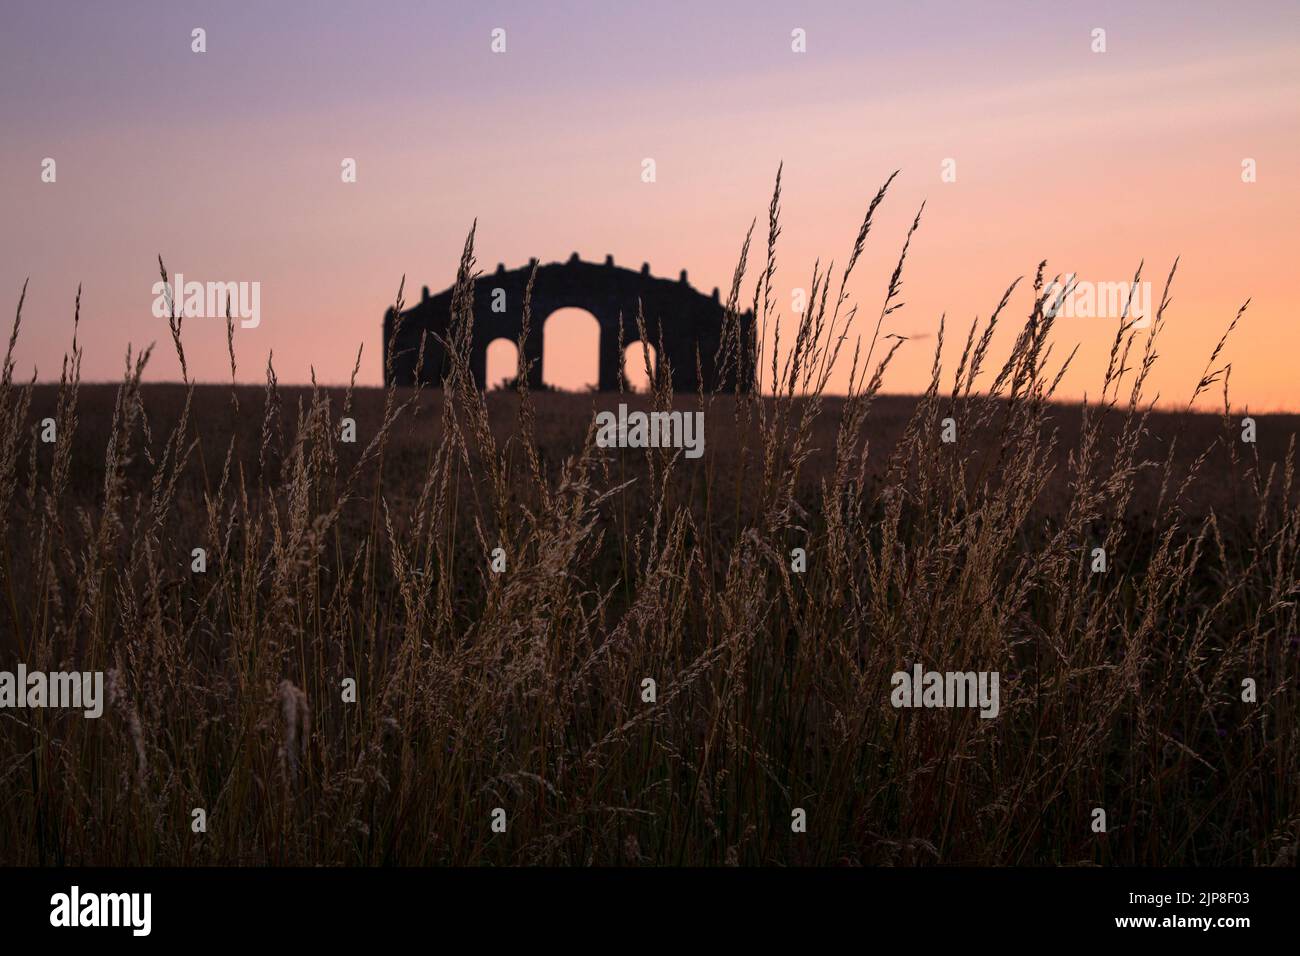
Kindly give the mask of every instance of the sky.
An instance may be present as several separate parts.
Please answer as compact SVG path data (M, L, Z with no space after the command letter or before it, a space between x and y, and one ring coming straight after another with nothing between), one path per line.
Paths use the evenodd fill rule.
M362 346L360 383L382 381L381 319L405 274L407 302L451 284L466 234L476 219L479 267L613 255L617 263L675 279L683 268L700 291L728 287L745 231L756 216L761 234L777 166L783 163L783 225L774 286L788 324L796 288L808 289L814 262L844 264L870 197L895 168L899 171L849 289L863 310L855 331L869 335L911 218L927 203L905 267L902 302L883 330L908 337L885 381L886 392L917 392L927 385L940 317L946 315L944 378L948 383L972 319L986 318L1012 279L1032 276L1039 261L1086 284L1130 281L1140 261L1157 297L1174 258L1181 257L1150 393L1166 406L1185 404L1222 332L1246 298L1252 304L1226 349L1234 407L1300 410L1300 325L1295 314L1300 192L1300 6L1295 0L1220 2L660 2L436 3L5 2L0 42L0 292L14 305L27 278L17 375L57 380L71 338L74 295L82 284L83 378L100 382L120 378L127 348L157 342L147 379L180 379L165 320L153 315L158 257L189 280L259 283L260 323L235 331L240 381L261 382L271 353L280 382L346 383ZM1058 318L1056 355L1080 347L1060 397L1096 396L1117 322L1109 315ZM595 377L594 319L565 313L546 323L547 376L573 387ZM183 325L190 372L201 381L229 381L224 317L193 317ZM1028 291L1011 300L1012 318L1028 313ZM206 31L206 53L192 51L193 29ZM356 182L343 182L341 164L355 159ZM832 392L847 384L847 362L831 380ZM806 53L792 50L793 30L804 30ZM496 28L505 30L505 53L491 50ZM644 159L654 159L655 181L643 182Z

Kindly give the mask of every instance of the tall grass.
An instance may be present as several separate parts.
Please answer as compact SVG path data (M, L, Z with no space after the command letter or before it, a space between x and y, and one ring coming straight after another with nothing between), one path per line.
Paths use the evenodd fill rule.
M522 340L515 395L477 391L469 367L475 263L471 230L456 280L444 389L282 389L269 362L264 390L198 388L188 373L181 317L169 318L182 385L142 386L149 351L130 354L112 400L82 387L76 329L57 389L13 380L21 297L0 385L0 525L4 666L107 671L110 703L100 721L57 710L0 710L0 861L25 864L1294 864L1300 831L1296 680L1300 534L1294 439L1271 460L1241 442L1217 348L1192 396L1223 385L1223 428L1208 432L1198 416L1158 416L1143 395L1169 298L1146 335L1122 319L1095 402L1066 409L1051 400L1069 359L1055 356L1045 266L1033 277L1034 303L1000 365L991 347L1013 291L967 331L958 367L944 373L941 328L929 388L897 419L898 402L878 394L901 340L881 333L898 301L914 220L879 309L860 319L845 290L890 183L873 198L841 275L814 270L809 309L783 323L773 285L781 217L779 175L759 275L749 280L750 229L730 287L718 392L675 396L662 369L638 404L703 410L709 445L698 463L672 449L600 450L590 425L601 396L529 395ZM962 709L894 710L889 676L918 662L931 669L999 671L1002 701L996 720ZM751 348L739 331L739 312L752 306L764 331ZM825 396L832 367L852 368L847 397ZM628 316L641 341L654 341L654 316ZM357 418L357 444L341 442L341 418ZM1110 569L1091 573L1091 548L1105 547ZM792 809L807 810L807 833L791 832ZM794 547L808 552L807 572L791 572ZM761 386L753 394L734 388L753 369ZM206 573L191 571L192 549L206 549ZM1258 683L1258 702L1242 701L1242 679ZM56 442L40 440L44 417L55 419ZM1108 832L1093 832L1095 807L1106 809ZM506 810L506 832L490 828L495 807ZM193 809L206 811L206 832L193 832ZM948 417L960 440L940 441Z

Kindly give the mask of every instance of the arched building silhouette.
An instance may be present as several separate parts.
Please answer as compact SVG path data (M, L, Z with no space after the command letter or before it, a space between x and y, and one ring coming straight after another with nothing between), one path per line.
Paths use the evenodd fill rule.
M705 389L735 388L737 360L730 360L726 382L718 383L714 364L723 332L725 310L716 288L710 298L690 287L685 270L677 282L652 276L647 263L639 272L616 266L611 255L603 265L581 260L575 252L567 262L539 265L533 289L529 336L523 347L530 363L529 385L535 388L542 386L542 345L544 320L558 309L576 307L591 313L600 325L598 388L604 392L618 389L620 318L625 346L640 339L636 323L637 306L640 301L650 343L659 349L659 330L662 325L663 348L656 361L671 366L674 390L688 392L697 390L697 348ZM385 365L391 341L393 354L391 382L385 366L385 384L415 385L420 341L424 337L424 356L419 371L424 384L439 385L447 370L446 355L436 336L446 336L451 310L452 288L431 297L426 286L420 303L404 311L394 343L395 316L392 307L384 314L383 329ZM470 365L477 387L485 388L487 345L502 336L516 342L521 334L524 296L533 264L512 270L499 265L494 273L481 275L475 283ZM747 311L739 316L741 390L752 388L754 370L749 366L754 340L753 314ZM493 303L502 299L497 289L504 291L504 311L493 311Z

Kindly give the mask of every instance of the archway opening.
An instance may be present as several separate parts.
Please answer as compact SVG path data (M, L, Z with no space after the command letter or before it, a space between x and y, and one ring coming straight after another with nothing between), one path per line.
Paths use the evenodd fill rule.
M585 391L596 388L599 382L600 325L595 316L581 308L560 308L548 316L543 325L542 372L544 385L558 390L571 391Z
M626 345L623 354L623 363L625 387L633 392L646 393L650 391L653 376L657 371L657 351L653 345L639 341L635 341ZM647 374L646 361L648 351L650 374Z
M488 390L514 387L518 369L518 348L515 342L502 336L489 343L486 350L486 364L485 383Z

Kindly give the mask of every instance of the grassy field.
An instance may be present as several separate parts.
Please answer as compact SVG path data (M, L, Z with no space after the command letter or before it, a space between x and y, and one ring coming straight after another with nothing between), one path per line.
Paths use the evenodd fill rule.
M1300 494L1294 480L1296 418L1258 416L1256 443L1242 441L1241 414L1150 413L1141 395L1163 319L1146 332L1118 322L1111 364L1088 407L1054 404L1049 317L1039 296L1010 353L994 361L987 344L1000 313L971 328L962 360L916 399L878 395L893 344L877 332L840 357L844 299L828 278L783 336L781 362L734 348L723 360L762 367L764 395L478 393L468 371L468 309L453 324L445 389L401 390L142 385L135 357L121 386L80 386L75 342L60 386L18 385L9 360L0 392L0 668L105 670L110 702L98 721L60 710L0 710L0 862L31 864L1196 864L1294 865L1300 834L1299 701ZM593 413L618 403L704 412L707 451L695 462L670 449L599 449L592 440ZM912 668L999 672L1002 705L992 720L971 709L895 709L890 676ZM767 259L753 287L757 314L768 317L777 216L773 200ZM824 397L825 371L836 358L855 367L849 396ZM1225 384L1219 349L1193 396ZM457 280L463 303L473 284L471 243ZM728 308L735 315L747 257L741 257ZM903 254L880 315L895 301ZM184 331L172 320L182 369Z

